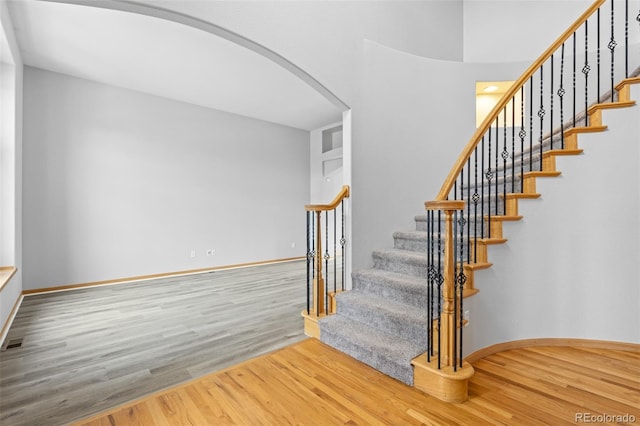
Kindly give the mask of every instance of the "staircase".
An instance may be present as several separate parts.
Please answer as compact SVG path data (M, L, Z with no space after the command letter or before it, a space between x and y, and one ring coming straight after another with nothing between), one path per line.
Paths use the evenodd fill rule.
M488 247L506 242L502 231L504 221L520 221L518 200L541 197L536 190L536 179L560 176L556 166L556 157L583 154L577 143L580 134L601 132L607 129L602 120L602 110L632 107L637 103L630 98L630 86L640 84L640 69L637 58L629 68L629 46L625 45L624 71L617 86L613 87L615 43L609 42L612 60L605 68L611 70L611 90L593 90L610 76L600 73L600 47L597 54L597 76L589 78L589 73L595 63L595 53L587 53L577 71L573 69L573 96L582 102L583 111L564 109L565 94L571 90L562 65L559 76L553 73L554 54L565 60L565 46L582 26L598 12L606 13L605 0L598 0L526 71L478 129L452 169L435 201L426 202L427 214L415 217L415 230L394 233L394 249L373 251L373 268L352 273L352 291L333 294L335 307L317 321L321 340L380 371L409 385L413 385L444 400L460 402L467 398L466 381L474 370L462 360L463 299L477 293L474 281L474 271L489 268ZM515 123L515 102L521 103L521 122L507 127L507 110ZM586 87L576 89L576 77L581 67ZM551 70L550 87L544 86L544 69L549 70L549 60ZM611 19L613 23L614 6L611 2ZM525 92L531 103L525 106ZM593 99L587 107L589 95ZM484 152L487 139L488 153Z

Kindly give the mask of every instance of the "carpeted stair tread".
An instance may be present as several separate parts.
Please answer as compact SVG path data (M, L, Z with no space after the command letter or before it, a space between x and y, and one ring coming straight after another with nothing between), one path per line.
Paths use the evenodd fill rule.
M414 276L423 277L427 277L427 257L424 253L406 250L394 249L385 249L383 250L375 250L372 254L374 262L374 268L386 270L393 272L402 273Z
M428 234L423 231L402 231L400 232L396 232L393 234L394 242L394 248L404 250L426 252L427 243L428 239Z
M358 271L352 274L355 289L374 294L377 296L418 307L422 307L426 306L427 300L427 284L425 278L419 277L378 269L367 269Z
M332 315L319 321L321 341L386 374L409 385L413 385L413 368L410 361L420 354L426 351L426 348L419 345L382 332L363 323L338 315Z
M350 292L341 293L336 296L338 311L340 315L365 323L386 333L423 345L427 344L427 331L428 320L425 308L420 308L406 304L400 303L358 290L354 290Z

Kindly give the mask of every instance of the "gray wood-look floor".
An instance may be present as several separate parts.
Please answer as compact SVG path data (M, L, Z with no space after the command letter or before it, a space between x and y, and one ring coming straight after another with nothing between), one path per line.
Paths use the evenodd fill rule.
M64 424L212 372L303 339L303 323L300 313L306 305L306 261L288 262L194 275L26 296L7 335L7 341L23 339L21 347L0 352L0 425L51 425Z

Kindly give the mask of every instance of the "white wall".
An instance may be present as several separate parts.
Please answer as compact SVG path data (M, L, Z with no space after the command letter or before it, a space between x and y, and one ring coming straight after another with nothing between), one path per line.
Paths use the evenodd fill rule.
M538 179L537 190L543 196L539 199L522 202L519 212L525 218L520 222L507 224L504 233L509 242L489 248L489 261L494 264L490 269L476 273L475 283L480 292L475 296L465 300L465 309L470 309L470 324L465 330L467 337L467 353L496 343L542 337L577 338L640 343L640 291L638 287L640 276L637 266L640 260L640 223L638 216L640 205L640 106L635 108L605 112L604 121L609 127L608 132L579 136L579 143L585 154L576 157L558 158L558 169L562 171L561 178ZM635 88L636 99L640 99L640 88Z
M419 55L452 60L462 60L462 0L396 1L249 1L213 2L168 0L162 2L162 7L196 16L238 33L277 52L309 73L349 105L357 96L364 39L368 39ZM157 5L156 0L137 0L137 2Z
M24 288L30 289L297 256L304 256L305 221L303 206L309 200L309 132L181 103L28 67L25 72L24 192ZM205 256L207 249L216 249L216 256ZM190 258L191 250L196 250L197 257Z
M593 0L563 0L559 1L521 0L464 0L463 10L464 22L464 60L470 62L494 62L531 61L537 58L549 46L584 12L591 6ZM630 42L637 44L640 40L635 19L640 8L640 0L629 0ZM610 2L606 2L601 11L601 25L602 49L608 54L606 46L609 40ZM619 24L624 17L624 1L615 0L614 17ZM590 51L595 49L595 33L596 24L595 15L590 21ZM624 25L617 25L618 29L615 35L618 45L617 50L621 50L624 42ZM584 34L582 28L578 32L578 48L583 47Z
M10 50L2 53L2 59L7 58L6 62L1 64L0 81L1 90L0 105L0 118L3 126L0 132L0 160L1 164L0 175L0 266L16 266L17 272L0 293L0 329L5 325L14 306L22 293L22 156L22 109L23 63L15 38L14 29L9 17L6 2L0 2L0 35L2 48ZM1 343L4 336L0 336Z
M353 227L353 247L354 271L371 265L371 250L393 246L392 235L394 231L415 229L414 215L424 214L424 202L434 198L457 157L475 130L475 80L502 80L515 79L525 67L524 63L504 64L472 64L423 58L385 47L368 41L365 45L365 72L362 83L362 100L353 106L353 181L352 206L354 214Z
M592 0L541 1L537 0L464 0L463 10L464 22L464 62L497 62L530 61L536 58L552 43L592 4Z

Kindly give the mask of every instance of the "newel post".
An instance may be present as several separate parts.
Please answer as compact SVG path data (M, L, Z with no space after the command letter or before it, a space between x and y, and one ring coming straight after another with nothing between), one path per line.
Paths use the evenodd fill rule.
M468 381L474 373L473 367L466 362L462 362L456 355L461 340L459 315L461 292L456 290L455 250L454 217L456 212L464 209L465 201L429 201L424 205L428 211L436 211L444 224L444 231L441 236L441 220L429 224L430 233L428 244L442 253L431 253L437 264L430 263L429 280L441 285L435 285L433 298L438 301L441 299L442 307L436 302L438 310L434 317L430 314L433 321L427 326L431 328L425 331L429 336L431 342L428 352L417 357L412 362L414 369L414 386L426 393L447 402L459 403L468 399ZM433 305L425 307L430 311Z

